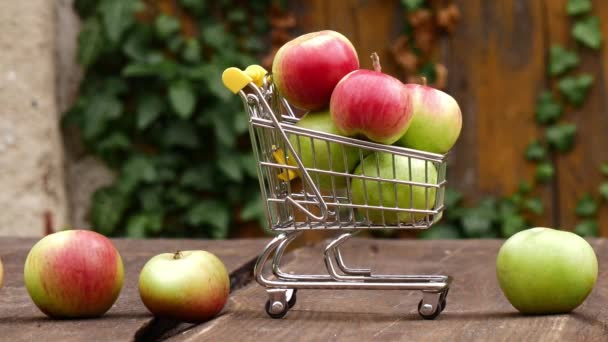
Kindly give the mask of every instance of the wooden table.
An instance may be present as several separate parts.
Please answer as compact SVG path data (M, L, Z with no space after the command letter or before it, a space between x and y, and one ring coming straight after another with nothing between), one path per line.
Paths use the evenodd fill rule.
M55 321L45 318L30 301L22 283L23 262L33 240L0 239L0 256L5 263L7 284L0 292L0 340L15 341L77 341L86 340L105 341L141 340L198 341L237 341L241 340L278 341L344 340L473 341L608 341L608 290L605 261L608 256L608 244L603 239L591 241L600 262L600 274L597 285L585 303L570 314L542 316L522 316L513 309L501 293L495 275L495 257L502 240L431 241L354 239L344 246L344 257L354 266L369 266L378 273L444 273L455 277L448 297L446 310L434 321L422 320L417 313L417 304L421 297L420 292L402 291L305 290L298 291L298 302L283 319L275 320L268 317L263 308L266 298L265 290L250 279L252 262L268 240L195 241L149 240L116 240L125 263L126 279L122 294L114 307L102 319L67 321ZM148 258L157 253L178 248L203 248L214 252L225 261L233 276L234 290L224 311L215 319L199 325L183 324L152 319L138 299L136 284L139 270ZM288 271L311 272L323 269L322 243L311 246L304 246L290 253L284 269Z

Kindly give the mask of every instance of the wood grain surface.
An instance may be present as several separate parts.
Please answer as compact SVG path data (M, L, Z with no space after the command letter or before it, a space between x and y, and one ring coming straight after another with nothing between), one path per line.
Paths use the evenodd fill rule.
M517 313L502 295L495 276L495 257L502 241L495 240L441 241L400 241L359 239L346 243L344 257L355 266L371 266L377 273L432 273L449 274L455 278L448 297L446 310L433 322L420 319L416 309L422 293L415 291L300 290L296 304L283 319L270 319L262 308L267 298L263 288L256 283L236 292L231 298L224 314L216 319L172 337L170 341L330 341L365 341L372 340L395 341L608 341L608 288L605 275L608 268L601 261L608 257L608 245L605 240L596 240L592 242L600 261L600 275L597 286L585 303L568 315L524 316ZM293 253L293 260L284 267L286 271L309 272L322 270L322 246L299 249Z
M51 320L39 311L29 297L23 283L23 267L27 254L36 240L30 239L0 238L0 254L4 267L4 286L0 291L0 341L132 341L136 335L143 340L150 340L162 335L167 331L191 327L191 325L182 325L172 322L153 320L151 315L143 305L138 295L137 284L139 272L147 260L156 254L178 250L203 249L215 254L222 259L234 279L233 287L238 287L238 282L249 281L252 263L268 240L245 240L223 241L187 240L115 240L115 244L122 257L125 269L125 279L121 294L114 306L101 318L82 320Z

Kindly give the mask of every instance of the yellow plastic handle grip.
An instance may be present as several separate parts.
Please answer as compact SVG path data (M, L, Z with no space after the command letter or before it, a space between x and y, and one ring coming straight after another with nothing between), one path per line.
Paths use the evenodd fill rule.
M251 82L252 82L258 86L263 86L263 80L267 72L264 68L258 65L250 65L243 71L237 68L233 67L228 68L223 72L222 77L223 84L231 91L236 94L240 91Z

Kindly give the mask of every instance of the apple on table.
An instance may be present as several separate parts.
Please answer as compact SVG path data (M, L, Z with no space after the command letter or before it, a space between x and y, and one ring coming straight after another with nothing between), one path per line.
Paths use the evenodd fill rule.
M554 314L570 312L583 303L592 290L597 280L598 272L598 265L597 258L593 249L585 239L571 232L541 227L536 227L519 232L512 236L502 245L497 256L496 267L497 277L501 288L508 301L519 311L526 314Z
M83 318L100 316L110 309L118 297L122 288L124 273L122 260L117 250L108 238L96 232L84 230L67 230L48 235L37 242L30 251L26 259L24 270L24 279L27 290L35 305L45 314L54 318Z
M222 261L215 255L206 251L197 250L193 251L180 251L173 253L165 253L154 256L143 267L139 276L139 291L141 299L148 310L156 316L190 322L198 322L208 320L220 312L227 302L230 290L230 280L228 271Z

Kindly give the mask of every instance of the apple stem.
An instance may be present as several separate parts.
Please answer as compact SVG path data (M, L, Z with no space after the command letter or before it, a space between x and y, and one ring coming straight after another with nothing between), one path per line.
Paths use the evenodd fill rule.
M173 258L175 260L181 259L183 255L182 256L181 250L180 252L179 250L175 252Z
M371 56L372 61L374 70L377 72L381 72L381 66L379 56L376 52L373 52Z
M421 76L421 82L423 86L427 86L427 78L425 76Z

